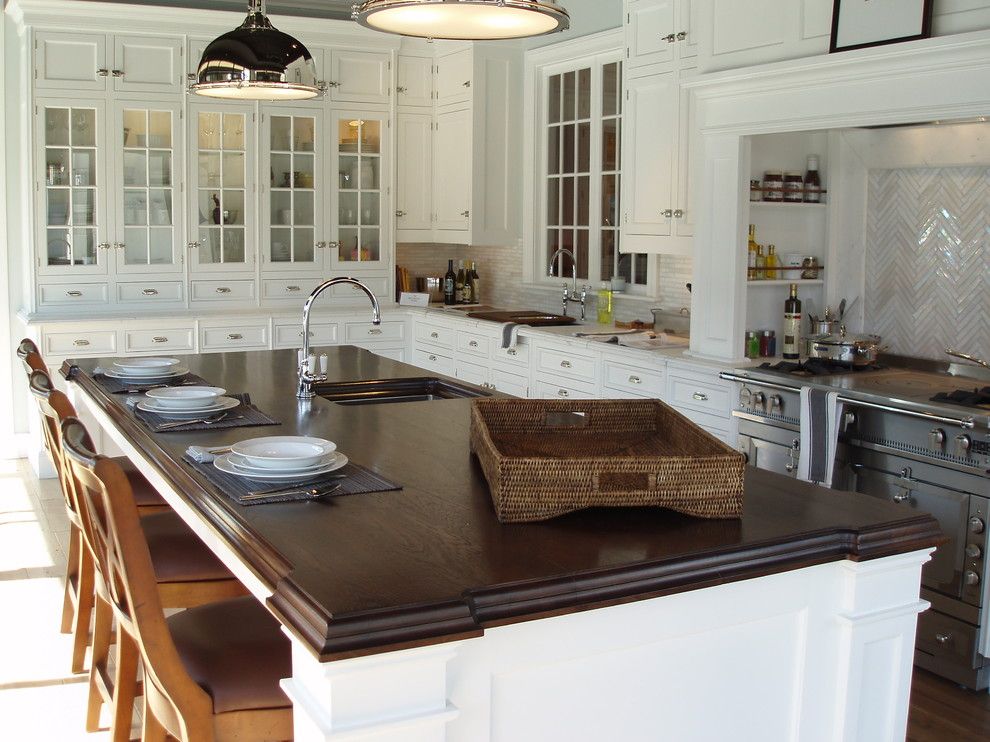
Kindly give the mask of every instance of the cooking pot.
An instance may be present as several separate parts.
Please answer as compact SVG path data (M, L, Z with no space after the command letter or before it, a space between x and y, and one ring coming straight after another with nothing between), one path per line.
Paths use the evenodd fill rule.
M883 350L880 345L881 337L873 334L847 334L843 325L837 333L815 335L807 338L807 353L808 357L851 366L866 366L876 362L878 354Z

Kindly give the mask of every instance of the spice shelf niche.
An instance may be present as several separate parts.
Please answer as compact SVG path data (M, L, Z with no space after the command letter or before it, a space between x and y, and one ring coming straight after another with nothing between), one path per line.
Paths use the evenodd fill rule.
M789 286L791 284L796 284L799 286L824 286L824 279L774 279L772 280L747 280L746 284L748 288Z

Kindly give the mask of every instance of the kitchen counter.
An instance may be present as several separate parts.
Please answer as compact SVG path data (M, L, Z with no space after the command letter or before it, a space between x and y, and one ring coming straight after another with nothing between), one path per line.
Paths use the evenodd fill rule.
M297 738L320 738L299 726L330 724L316 710L333 701L312 699L315 687L338 677L331 669L368 667L365 655L380 655L415 675L406 662L412 651L420 664L461 667L488 634L494 642L568 618L577 626L626 614L630 603L675 611L674 596L719 596L731 589L723 612L718 601L691 609L705 615L697 626L713 620L748 626L762 600L779 601L774 579L812 585L848 574L888 575L901 569L900 589L883 593L882 600L914 618L921 562L940 537L934 518L869 498L830 490L751 468L747 472L743 519L706 521L652 508L592 509L537 524L501 525L495 518L484 477L468 446L470 400L342 407L318 398L304 404L295 400L295 351L269 351L190 356L190 370L233 392L249 392L255 405L282 421L282 426L153 435L133 418L120 395L108 395L90 378L97 361L67 362L62 371L101 424L182 515L247 579L250 589L271 608L294 639L294 678L286 686L297 706L312 706L297 724ZM337 498L324 502L238 506L181 460L188 444L214 446L271 434L329 437L352 459L404 485L402 491ZM351 347L330 349L330 381L424 376L424 371ZM828 599L851 617L879 596L843 595L841 590ZM443 711L430 717L441 726L452 722L450 697L441 689ZM732 608L747 592L735 583L755 589L753 606ZM780 627L772 622L759 628L761 648ZM740 648L753 624L718 651ZM462 647L459 661L452 660L452 646ZM769 585L775 598L760 597Z

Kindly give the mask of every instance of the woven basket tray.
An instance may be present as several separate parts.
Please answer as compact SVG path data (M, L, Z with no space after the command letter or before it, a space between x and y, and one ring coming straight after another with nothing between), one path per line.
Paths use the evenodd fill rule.
M661 506L689 515L707 518L739 518L742 508L744 457L658 400L600 400L586 401L475 399L471 422L471 450L477 455L489 484L493 503L500 522L540 521L591 506Z

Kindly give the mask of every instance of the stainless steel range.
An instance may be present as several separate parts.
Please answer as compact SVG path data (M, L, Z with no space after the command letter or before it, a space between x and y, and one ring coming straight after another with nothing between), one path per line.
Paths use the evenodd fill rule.
M922 595L933 607L919 617L915 663L973 689L984 689L990 685L990 573L987 554L990 505L990 375L975 366L929 362L886 355L879 366L860 370L787 364L722 373L722 377L737 382L739 396L733 413L739 420L740 445L754 466L795 476L800 452L800 388L806 385L838 390L843 408L833 487L861 492L929 512L937 517L949 541L938 549L923 571Z

